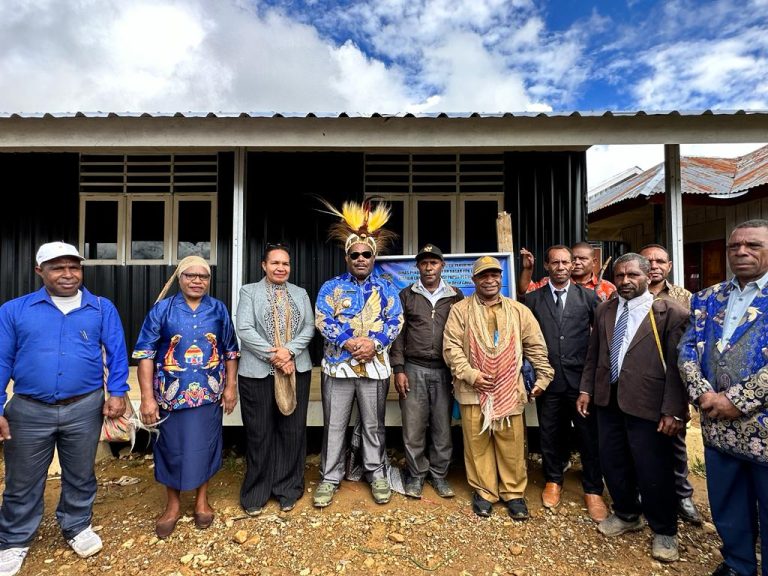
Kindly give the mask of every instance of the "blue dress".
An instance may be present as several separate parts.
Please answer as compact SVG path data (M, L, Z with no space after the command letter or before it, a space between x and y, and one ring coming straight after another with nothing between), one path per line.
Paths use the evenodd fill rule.
M134 359L150 359L154 361L154 396L159 405L161 418L166 418L160 426L160 435L154 447L155 479L162 484L178 490L195 489L204 483L220 469L222 458L222 408L219 402L226 382L226 361L239 357L239 348L231 318L223 302L206 295L194 311L190 308L180 293L156 303L146 317L132 355Z

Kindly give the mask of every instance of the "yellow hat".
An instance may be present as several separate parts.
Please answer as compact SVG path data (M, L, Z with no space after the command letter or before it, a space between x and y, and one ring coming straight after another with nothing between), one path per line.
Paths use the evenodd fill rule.
M502 267L500 263L496 258L489 256L482 256L475 261L473 265L473 276L476 276L481 273L490 270L497 270L502 273Z

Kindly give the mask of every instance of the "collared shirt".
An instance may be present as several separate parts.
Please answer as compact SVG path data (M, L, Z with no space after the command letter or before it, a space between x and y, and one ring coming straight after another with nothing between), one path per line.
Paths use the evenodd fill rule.
M429 300L433 307L436 305L439 300L444 294L446 290L446 285L442 277L439 284L437 288L434 292L431 292L422 284L421 279L418 280L417 285L417 289L419 293Z
M639 327L650 311L654 297L647 289L645 293L630 300L626 300L622 297L618 296L619 301L614 325L618 324L619 319L623 310L624 304L628 302L629 315L626 329L619 353L618 367L620 372L626 352Z
M167 411L183 409L219 402L226 382L226 361L237 359L239 355L239 348L233 325L225 305L220 300L204 295L195 311L188 304L180 293L156 303L151 309L144 322L132 355L135 360L150 359L154 361L154 397L160 407Z
M547 283L552 293L553 301L557 304L557 296L556 291L560 291L562 292L560 297L562 306L564 310L567 297L568 290L570 286L570 279L563 288L555 288L555 286L550 282Z
M102 354L102 344L106 355L106 366L108 370L107 389L110 395L123 396L128 390L128 361L122 324L115 306L107 299L95 296L83 287L80 307L65 314L55 306L45 287L5 303L0 309L0 416L7 398L6 388L10 379L14 380L13 392L25 394L42 402L52 404L61 400L92 392L104 386L104 373L105 361Z
M655 296L658 298L666 299L674 301L680 304L687 309L689 309L692 296L691 292L684 288L673 284L666 280L664 280L664 286L660 292Z
M721 343L724 347L737 328L742 318L752 303L757 294L765 287L768 282L768 272L759 279L746 284L742 290L738 280L735 276L731 281L733 288L729 296L723 327Z
M398 290L392 282L373 273L361 283L348 272L323 283L316 302L315 324L325 341L323 359L321 365L324 373L337 378L361 378L384 379L391 375L388 349L400 332L403 322L403 312ZM349 339L364 337L372 339L376 346L376 354L371 361L360 365L343 346Z
M595 291L601 301L604 301L610 298L616 291L616 286L604 279L598 280L597 276L593 273L591 277L585 282L580 284L581 286ZM531 292L546 285L550 282L550 278L547 276L537 282L531 281L525 293Z

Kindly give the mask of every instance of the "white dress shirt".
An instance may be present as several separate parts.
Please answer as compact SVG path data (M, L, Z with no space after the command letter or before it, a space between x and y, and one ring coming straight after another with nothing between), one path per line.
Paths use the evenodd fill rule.
M568 291L570 285L570 281L568 281L565 286L561 288L557 288L550 282L547 283L551 290L553 299L556 304L557 300L557 295L555 294L556 290L564 291L561 295L561 301L563 309L564 309Z
M624 303L628 302L629 315L626 329L619 353L618 364L619 374L621 371L624 357L630 344L640 325L644 319L648 314L652 304L654 297L647 289L646 292L630 300L627 300L620 296L618 296L619 303L616 316L616 326L623 310Z

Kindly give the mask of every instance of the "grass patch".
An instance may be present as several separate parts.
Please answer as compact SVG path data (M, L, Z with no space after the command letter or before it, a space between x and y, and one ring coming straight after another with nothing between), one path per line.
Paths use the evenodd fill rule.
M700 458L695 456L693 462L690 466L690 470L696 475L703 478L706 478L706 470L704 461Z

